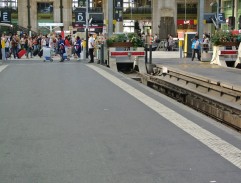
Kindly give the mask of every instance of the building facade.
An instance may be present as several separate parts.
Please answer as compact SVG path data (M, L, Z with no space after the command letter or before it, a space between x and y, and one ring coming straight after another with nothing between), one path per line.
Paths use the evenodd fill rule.
M199 5L199 1L204 1L204 13L223 13L226 21L219 25L224 29L230 29L230 23L232 20L233 24L232 29L240 29L241 24L241 9L239 8L241 4L241 0L113 0L113 6L110 7L110 0L88 0L88 11L90 15L89 20L92 16L94 21L90 23L89 28L95 32L106 32L109 17L108 13L111 8L113 10L113 32L135 32L135 31L154 34L158 34L164 38L168 33L175 34L179 31L197 31ZM86 18L86 0L4 0L0 0L1 18L1 23L8 23L17 25L37 33L46 33L50 31L58 31L62 30L67 31L84 31L86 24L85 22ZM212 22L208 23L204 22L204 32L209 32L215 29ZM49 26L51 22L53 26Z

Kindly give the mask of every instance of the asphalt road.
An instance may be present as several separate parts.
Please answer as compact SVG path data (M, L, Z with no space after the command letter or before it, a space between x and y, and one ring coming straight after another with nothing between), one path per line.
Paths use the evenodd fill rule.
M239 183L241 179L241 135L194 111L118 73L113 72L107 68L93 64L70 62L61 63L25 62L20 62L9 63L6 68L0 65L0 183L192 183ZM219 149L221 143L223 147Z

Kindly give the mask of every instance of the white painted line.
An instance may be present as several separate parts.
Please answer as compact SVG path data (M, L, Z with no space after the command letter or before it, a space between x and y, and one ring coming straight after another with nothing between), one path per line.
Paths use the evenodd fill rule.
M0 72L1 72L9 65L3 65L1 66L0 67Z
M116 77L101 69L93 65L89 65L87 66L94 70L107 79L137 99L152 109L172 123L198 140L220 155L227 160L240 169L241 169L241 150L232 145L215 135L199 126L198 125L179 114L148 96L131 86Z

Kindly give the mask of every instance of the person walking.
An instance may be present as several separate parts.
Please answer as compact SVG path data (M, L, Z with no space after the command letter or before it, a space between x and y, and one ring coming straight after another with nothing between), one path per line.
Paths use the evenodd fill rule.
M94 48L95 44L94 46L95 42L95 41L93 37L93 34L91 34L89 38L88 45L89 49L90 61L87 63L94 63Z
M194 40L192 42L192 62L194 60L195 54L196 52L197 54L198 60L200 61L201 56L200 55L200 41L198 40L198 36L195 36Z
M68 56L70 58L71 57L72 47L70 43L69 38L70 37L66 36L64 42L65 46L65 50L67 54L67 58Z
M77 36L76 39L74 47L75 47L75 52L78 58L77 61L80 61L81 47L81 40L79 36Z
M60 62L64 62L65 58L64 60L64 54L66 53L65 50L65 44L64 40L63 40L61 35L57 36L59 37L58 42L58 52L61 58Z

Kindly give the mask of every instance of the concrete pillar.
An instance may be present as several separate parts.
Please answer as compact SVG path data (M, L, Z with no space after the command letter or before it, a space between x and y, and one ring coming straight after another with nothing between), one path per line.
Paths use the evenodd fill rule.
M234 13L235 21L235 25L234 29L238 30L238 23L237 23L239 19L238 14L238 1L236 0L234 3Z
M40 2L47 3L53 3L54 22L59 23L64 23L64 30L68 30L69 26L71 25L72 19L72 1L69 1L63 0L63 22L60 22L60 1L46 0L40 0L36 1L34 0L30 0L30 4L31 8L30 10L31 20L31 29L36 32L38 32L37 15L37 3L42 3ZM25 0L18 0L18 25L19 25L26 28L28 27L28 23L27 19L28 15L27 6L27 1ZM25 17L26 18L21 18L21 17ZM57 30L61 30L59 29L54 29Z
M175 36L176 32L176 20L177 5L176 0L162 0L164 1L156 0L152 0L152 33L154 34L159 32L160 38L162 33L159 31L162 30L168 29L168 31L171 34ZM165 22L165 17L167 17L167 20L170 21L168 26ZM165 37L168 35L162 35ZM166 32L168 32L167 31L163 31ZM171 28L170 26L171 24ZM161 23L162 22L164 23ZM166 27L163 27L164 26Z

